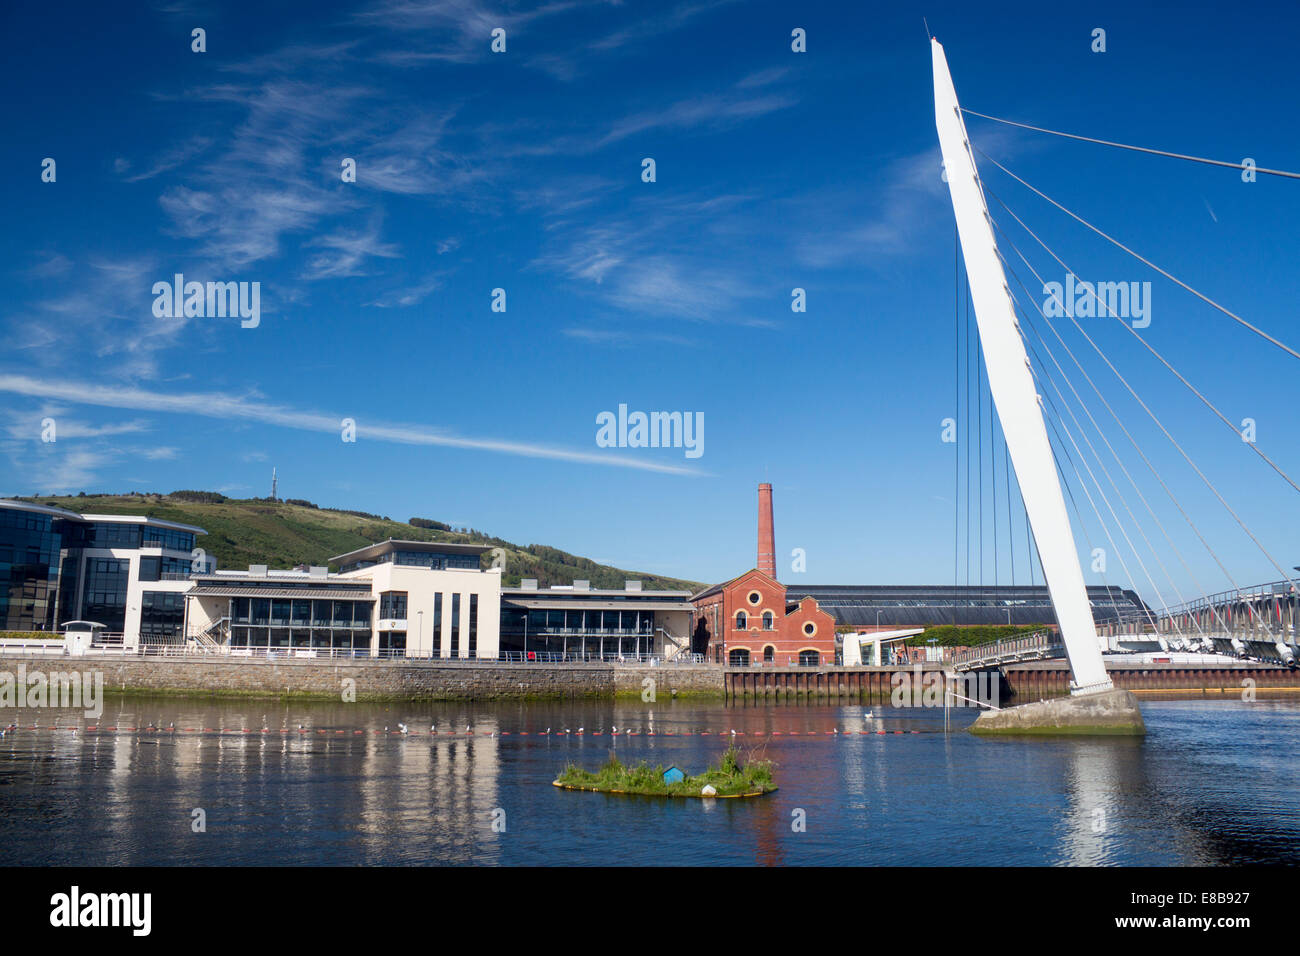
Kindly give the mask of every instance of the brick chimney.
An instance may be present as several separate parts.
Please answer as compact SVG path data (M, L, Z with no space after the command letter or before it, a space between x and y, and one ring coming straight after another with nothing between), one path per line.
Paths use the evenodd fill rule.
M758 486L758 534L757 569L776 579L774 530L772 496L772 486L768 483L763 483Z

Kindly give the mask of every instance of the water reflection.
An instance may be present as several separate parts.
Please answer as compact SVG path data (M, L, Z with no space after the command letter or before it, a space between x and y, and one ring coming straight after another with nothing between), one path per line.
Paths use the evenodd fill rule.
M61 715L60 730L21 731L0 739L0 863L39 864L792 864L1213 864L1219 862L1298 862L1300 763L1290 745L1300 727L1297 704L1150 703L1147 740L995 741L942 732L942 713L830 705L768 707L626 702L365 705L112 699L94 734L74 715ZM656 800L558 791L549 781L569 761L595 769L613 750L622 760L702 770L733 740L747 755L776 761L779 792L759 800ZM207 832L192 832L194 810L206 811Z

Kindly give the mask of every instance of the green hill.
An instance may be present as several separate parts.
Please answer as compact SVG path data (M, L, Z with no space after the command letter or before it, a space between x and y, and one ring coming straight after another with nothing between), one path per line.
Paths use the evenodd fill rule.
M470 529L453 530L441 522L416 517L406 523L363 512L324 508L302 500L232 499L214 492L177 491L170 494L86 495L22 499L81 513L136 514L200 526L208 532L197 544L216 557L220 569L242 569L251 564L266 564L273 568L326 564L329 558L388 538L480 544L505 549L503 585L514 586L523 578L537 578L541 588L587 578L593 588L621 588L626 579L640 579L646 589L699 589L700 583L611 567L544 545L520 545ZM483 567L491 566L492 554L483 556Z

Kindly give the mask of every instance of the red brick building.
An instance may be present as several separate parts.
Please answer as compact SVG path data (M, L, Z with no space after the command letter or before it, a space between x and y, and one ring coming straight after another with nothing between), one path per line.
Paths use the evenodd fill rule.
M831 664L835 662L835 618L820 609L814 598L791 596L775 576L775 549L771 485L759 485L758 568L697 593L690 599L696 610L691 650L712 662L742 665L761 663L773 666Z

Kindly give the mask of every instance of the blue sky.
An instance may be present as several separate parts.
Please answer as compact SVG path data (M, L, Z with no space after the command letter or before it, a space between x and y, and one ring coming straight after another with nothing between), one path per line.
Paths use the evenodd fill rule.
M753 565L756 483L774 483L781 576L795 547L806 550L805 580L821 583L942 583L954 579L954 446L940 441L941 419L956 414L953 221L939 162L923 16L945 47L964 107L1055 129L1286 170L1300 167L1300 133L1287 114L1296 92L1295 13L1238 3L1228 15L1181 4L1176 11L1100 3L1068 12L1025 3L990 12L966 4L586 3L377 2L371 4L157 5L126 14L89 3L68 18L13 4L4 10L3 298L0 302L0 494L205 488L240 497L267 494L274 465L283 495L405 518L427 516L648 571L719 581ZM1298 183L1076 143L968 118L975 144L1039 188L1294 347ZM1258 445L1289 473L1300 473L1293 433L1295 363L984 165L985 182L1085 280L1153 280L1152 325L1140 332L1231 418L1257 420ZM1081 320L1285 570L1297 561L1295 493L1114 322ZM1274 568L1071 329L1061 329L1239 584L1278 578ZM1184 568L1130 490L1129 501L1183 594L1231 586L1115 427L1107 431L1191 569ZM230 318L155 318L151 287L178 272L193 280L260 282L261 325L246 329ZM703 413L704 451L598 448L596 415L619 407ZM1065 275L1022 231L1008 233L1046 279ZM1005 502L999 502L999 580L1009 580ZM993 581L991 513L985 517L984 580ZM1025 579L1022 518L1014 521L1019 579ZM1138 543L1157 585L1174 598L1150 551ZM1078 545L1103 535L1088 511ZM340 441L340 419L357 421L357 443ZM792 288L807 289L807 312L790 311ZM807 30L807 53L791 52L793 28ZM357 160L357 182L340 181L343 158ZM506 53L490 52L493 28L506 29ZM1107 52L1090 51L1094 27L1107 30ZM191 52L192 28L206 29L206 53ZM57 181L41 182L42 158L56 159ZM507 311L490 311L492 289L506 289ZM57 442L40 440L45 417L57 421ZM656 182L641 181L643 158L656 160ZM1156 597L1130 554L1139 591ZM1113 557L1105 580L1128 584Z

